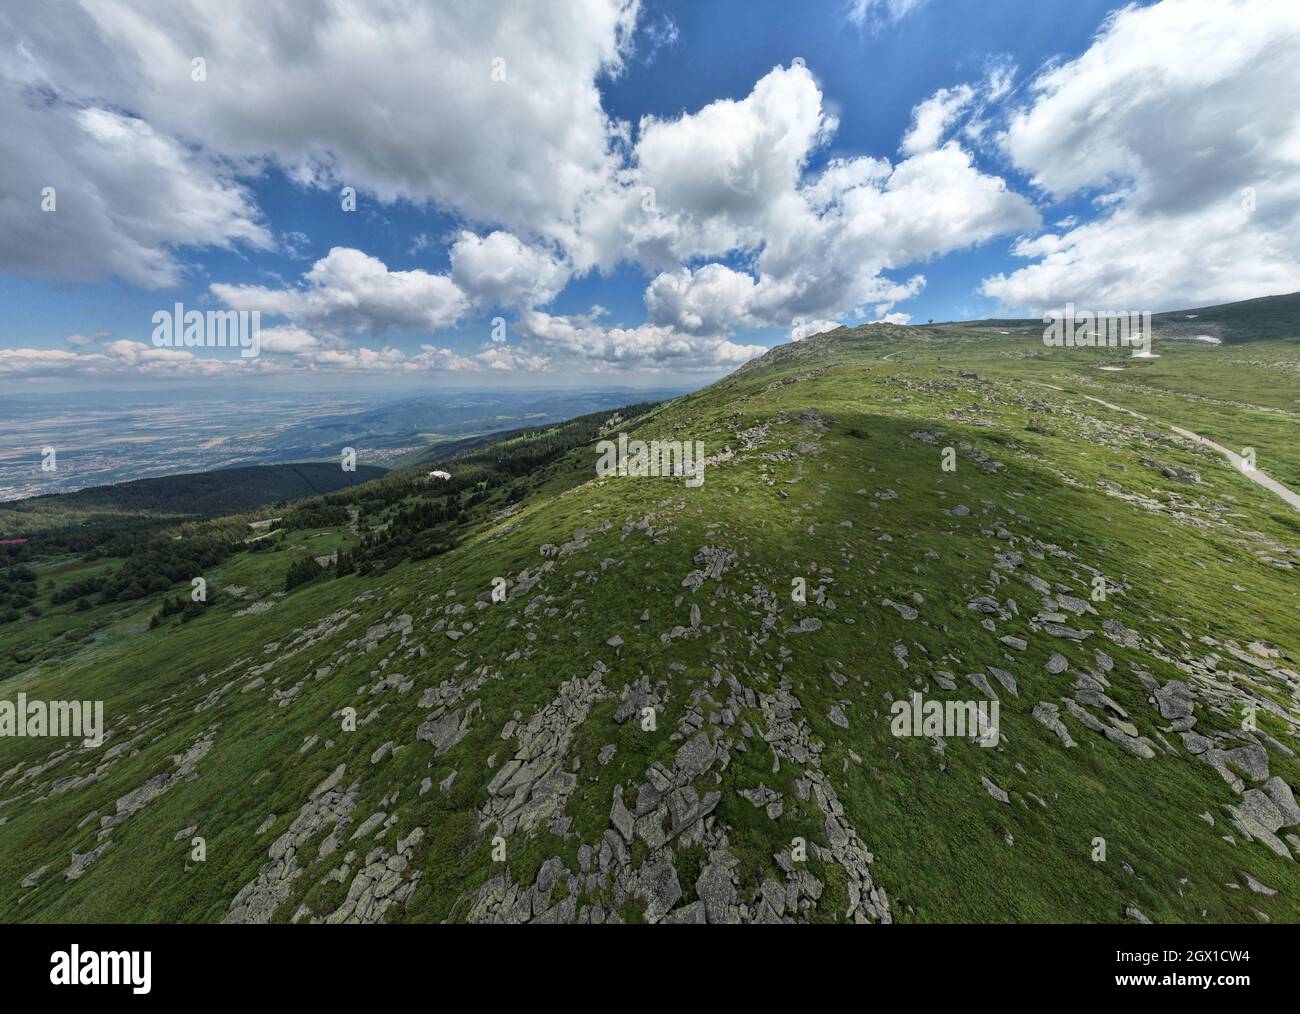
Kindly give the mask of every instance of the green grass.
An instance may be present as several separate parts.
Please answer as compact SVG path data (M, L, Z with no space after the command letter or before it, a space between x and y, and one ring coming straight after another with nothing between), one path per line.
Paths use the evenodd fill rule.
M1107 692L1149 738L1164 725L1132 667L1163 681L1184 677L1174 661L1211 652L1202 639L1275 642L1293 668L1300 653L1300 585L1258 555L1300 548L1300 515L1207 453L1167 439L1170 424L1258 450L1261 469L1300 487L1300 431L1286 389L1300 346L1269 342L1248 347L1272 365L1239 362L1242 349L1181 347L1137 371L1098 372L1106 354L1051 350L1014 336L869 328L804 341L636 421L637 436L703 440L712 455L761 422L772 426L766 445L709 470L699 490L660 480L594 479L591 448L559 458L508 520L473 522L459 548L435 559L308 585L245 617L224 600L192 623L143 628L157 602L42 618L27 627L53 638L62 623L102 623L94 644L6 678L3 694L103 700L115 738L98 753L75 754L19 784L64 744L50 740L0 740L0 773L22 763L0 786L0 917L9 920L218 920L324 777L342 762L361 787L351 826L382 810L398 819L382 840L351 843L313 862L324 828L302 851L303 870L275 917L329 913L348 892L325 873L423 826L413 866L423 876L408 905L389 909L390 921L464 920L476 889L505 870L490 858L492 829L478 827L489 781L517 747L501 730L549 705L561 684L604 661L606 696L575 729L563 770L577 762L568 836L518 831L507 838L509 879L526 887L551 855L576 875L580 845L600 845L616 785L630 802L653 762L672 768L680 722L697 701L707 728L730 738L730 760L695 786L723 793L713 818L738 862L738 900L751 906L763 878L785 879L774 857L796 838L825 843L823 813L795 793L802 765L775 762L761 708L741 707L732 726L711 723L730 697L728 675L760 696L789 687L848 820L874 855L873 876L897 921L1121 921L1129 904L1156 921L1209 922L1297 921L1300 873L1257 843L1223 841L1232 788L1184 749L1142 761L1064 717L1079 747L1068 751L1029 714L1035 703L1069 696L1074 679L1043 669L1056 650L1078 671L1095 668L1099 648L1115 659ZM1004 745L996 751L952 738L940 756L929 739L892 736L888 703L918 689L933 697L977 697L962 676L993 663L1016 673L1020 697L1001 694ZM993 594L1016 599L1021 615L987 632L965 604L986 590L1002 526L1015 536L1027 571L1087 599L1089 566L1129 586L1072 623L1096 632L1081 646L1027 629L1040 596L1013 571ZM93 848L95 823L75 829L90 810L103 814L212 727L215 741L193 780L179 783L112 831L113 846L76 881L63 881L69 851ZM207 576L217 588L234 584L270 598L291 560L351 544L347 527L290 533L275 553L240 553ZM482 666L489 678L456 706L480 703L468 736L440 757L414 733L431 709L417 706L424 690L469 678ZM541 545L566 543L584 527L591 545L558 558L533 593L479 610L474 604L495 578L542 566ZM644 676L666 689L655 733L613 719L622 688ZM849 904L844 870L813 854L807 868L824 886L811 920L840 921ZM681 584L706 544L738 554L728 574L693 593ZM115 741L135 741L93 784L49 795L50 780L92 771ZM694 844L674 848L685 904L708 854ZM790 601L791 578L824 578L835 607ZM414 618L407 644L392 634L364 652L365 630L405 612ZM643 903L583 885L580 901L639 917ZM963 450L955 474L940 469L941 448L965 443L1004 466L990 474ZM772 637L753 648L764 612L747 599L761 584L780 610ZM1118 619L1148 639L1144 649L1121 648L1099 632L1102 619ZM784 810L774 821L738 793L763 784L783 794ZM1265 696L1297 721L1287 681L1253 672ZM1200 486L1179 485L1141 463L1142 456L1201 472ZM172 837L194 823L207 842L208 861L185 870L189 845ZM433 627L452 603L475 628L455 643ZM659 635L688 622L695 602L709 631L664 643ZM1300 786L1300 761L1270 750L1271 771ZM1262 730L1295 747L1295 726L1265 713ZM337 711L381 712L355 733L342 732ZM368 691L392 672L415 680L408 693ZM1234 727L1201 699L1198 730ZM347 622L293 648L294 640L332 614ZM1243 869L1279 891L1270 898L1239 888ZM1148 416L1142 423L1083 398L1087 393ZM920 618L907 621L880 601L913 602ZM997 641L1005 633L1028 637L1029 650L1014 653ZM80 573L66 560L47 569L56 584ZM1003 805L982 790L981 775L1011 794ZM287 708L268 696L307 680ZM810 440L819 452L761 460ZM823 621L816 633L785 633L806 616ZM942 692L933 673L953 671L961 689ZM34 889L16 885L42 864L52 868ZM833 724L827 711L844 700L849 729ZM371 765L370 754L391 740L399 752ZM1146 500L1147 506L1106 494L1101 482ZM1107 841L1107 861L1091 861L1096 837ZM265 686L244 690L268 661ZM650 515L654 537L630 526ZM801 417L817 409L826 432ZM437 784L457 772L448 796Z

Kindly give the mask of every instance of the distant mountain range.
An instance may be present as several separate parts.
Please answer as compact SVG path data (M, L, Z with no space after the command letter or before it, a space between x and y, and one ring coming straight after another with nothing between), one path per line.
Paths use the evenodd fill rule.
M1298 338L1296 324L1300 317L1300 292L1153 314L1152 319L1155 338L1167 340L1190 339L1207 336L1226 344L1265 340ZM967 328L998 328L1016 331L1042 331L1042 319L984 319L954 323ZM1079 305L1076 309L1141 311L1142 307L1086 307Z

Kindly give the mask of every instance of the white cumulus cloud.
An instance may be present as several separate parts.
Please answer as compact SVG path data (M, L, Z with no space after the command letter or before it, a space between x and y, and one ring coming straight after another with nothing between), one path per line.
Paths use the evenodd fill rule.
M228 307L283 316L293 322L345 330L368 329L379 333L390 327L436 330L454 325L469 309L469 298L450 278L421 271L392 271L380 260L353 248L335 247L307 271L297 287L281 289L214 283L210 291Z
M987 278L982 290L1008 307L1039 310L1071 301L1083 306L1160 309L1238 299L1300 289L1300 119L1295 102L1282 97L1300 94L1300 6L1290 0L1168 0L1148 7L1127 6L1111 16L1083 55L1042 72L1032 85L1028 103L1013 116L1001 143L1010 157L1050 199L1093 196L1099 216L1081 224L1064 220L1061 230L1017 244L1016 252L1034 262L1016 271Z

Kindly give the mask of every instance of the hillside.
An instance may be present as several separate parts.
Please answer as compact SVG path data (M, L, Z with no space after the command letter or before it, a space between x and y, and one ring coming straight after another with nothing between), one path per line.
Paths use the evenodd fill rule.
M1172 340L1193 340L1207 336L1228 344L1284 339L1300 339L1300 291L1228 303L1152 314L1152 326L1157 339ZM1005 329L1025 333L1042 333L1042 319L986 319L978 321L959 322L958 327Z
M275 436L280 448L307 460L320 456L323 449L347 446L393 449L422 445L437 443L484 442L497 432L563 422L580 415L613 408L640 397L656 399L678 393L674 391L634 392L618 388L567 391L525 390L516 392L453 390L417 397L401 398L361 412L325 414L285 429ZM397 464L410 464L425 451L412 451L397 460Z
M5 699L103 700L108 736L99 748L46 739L0 739L0 913L6 921L589 922L1300 922L1300 736L1300 511L1173 427L1256 452L1259 472L1300 489L1300 345L1257 341L1246 350L1172 345L1137 366L1113 351L1065 350L979 328L876 325L782 346L694 395L471 447L443 460L451 482L429 481L430 462L298 505L263 549L243 542L204 573L210 600L187 617L165 612L166 596L53 607L0 631L29 656L1 670ZM597 477L596 438L702 441L708 461L700 487L673 478ZM995 731L982 737L895 721L896 704L998 704ZM30 563L41 596L97 564L59 556ZM185 540L248 528L243 519L184 531ZM307 561L310 578L290 587L285 575Z
M344 471L337 462L308 462L295 464L242 467L134 480L71 492L29 498L0 505L0 531L23 534L31 530L32 519L104 517L119 515L157 515L173 517L198 517L256 509L265 505L329 493L381 477L386 469L358 464L354 471Z
M575 441L585 444L595 440L615 411L624 418L630 419L649 411L659 403L642 401L635 404L575 417L561 422L497 432L454 440L439 441L398 461L401 465L450 464L455 461L461 468L499 459L503 453L527 449L529 454L518 466L520 471L528 470L553 453Z

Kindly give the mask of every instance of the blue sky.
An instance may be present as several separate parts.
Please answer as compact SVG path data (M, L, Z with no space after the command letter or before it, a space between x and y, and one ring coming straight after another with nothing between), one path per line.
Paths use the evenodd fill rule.
M254 0L231 0L216 19L199 0L156 6L122 0L0 15L0 390L239 381L356 387L694 384L728 371L771 345L841 324L1037 314L1067 301L1105 309L1168 309L1300 289L1297 116L1260 96L1297 93L1298 6L1281 0L1169 0L1123 7L1095 0L828 0L822 3L578 0L562 6L506 1L489 22L474 3L392 4L381 21L365 3L319 0L279 16ZM225 349L156 347L152 315L179 302L187 308L259 311L260 356L242 359ZM341 208L342 187L356 189L356 211Z

